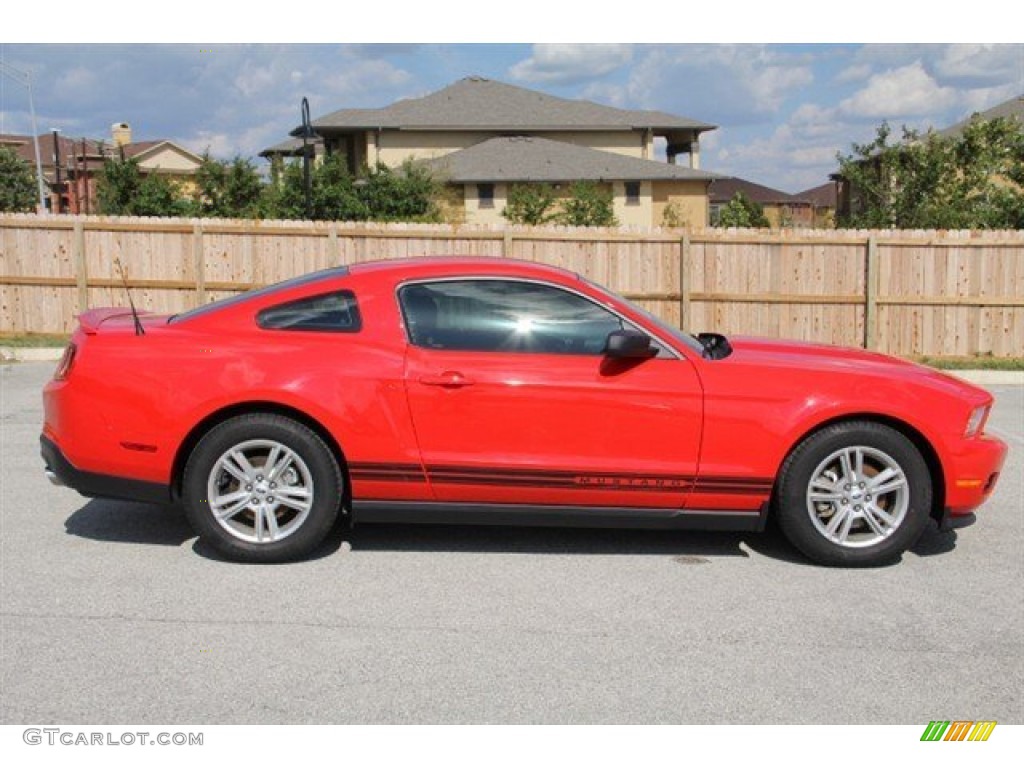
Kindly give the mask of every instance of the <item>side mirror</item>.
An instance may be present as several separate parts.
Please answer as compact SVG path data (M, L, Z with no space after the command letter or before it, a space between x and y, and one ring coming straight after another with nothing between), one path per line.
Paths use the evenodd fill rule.
M657 355L657 350L651 345L651 338L644 333L633 330L620 330L609 333L603 353L606 357L613 358L645 359Z

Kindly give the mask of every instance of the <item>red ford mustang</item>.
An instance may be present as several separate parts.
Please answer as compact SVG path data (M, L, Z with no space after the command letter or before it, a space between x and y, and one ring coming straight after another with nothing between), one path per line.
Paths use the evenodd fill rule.
M947 528L965 525L994 488L1007 446L983 433L992 398L987 392L929 369L869 352L779 341L686 335L612 293L562 269L500 259L454 258L378 262L325 270L169 317L107 308L86 312L51 382L46 385L42 451L48 477L85 495L182 504L199 535L230 558L275 562L307 556L343 515L353 522L457 522L760 530L773 514L791 543L817 563L866 566L891 561L915 542L931 518Z

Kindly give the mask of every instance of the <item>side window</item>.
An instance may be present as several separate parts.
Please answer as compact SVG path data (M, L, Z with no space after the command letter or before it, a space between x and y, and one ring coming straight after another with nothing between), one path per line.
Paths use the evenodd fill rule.
M609 332L623 329L624 323L617 315L574 293L551 286L520 281L482 279L445 281L415 284L401 288L399 298L410 341L416 346L447 350L541 353L545 354L602 355Z
M479 208L494 208L494 201L495 185L492 183L482 183L477 185L479 204Z
M257 315L257 324L265 329L341 332L358 332L361 327L361 320L355 296L351 291L339 291L331 293L304 298L261 310Z

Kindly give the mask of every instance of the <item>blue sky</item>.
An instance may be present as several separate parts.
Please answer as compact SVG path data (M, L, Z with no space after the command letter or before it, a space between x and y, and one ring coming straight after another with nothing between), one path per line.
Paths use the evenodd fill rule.
M584 98L621 107L657 109L719 125L702 143L702 167L795 192L827 181L837 151L849 151L851 143L869 141L881 120L918 128L941 127L1024 92L1024 44L674 44L577 43L211 44L45 44L0 42L0 61L33 74L40 131L58 126L66 136L107 137L111 122L130 122L137 140L170 138L199 153L208 149L216 156L252 155L283 138L298 123L300 98L308 97L314 117L344 107L374 107L434 91L466 75L480 75L570 98ZM0 86L0 132L29 132L27 92L8 78Z

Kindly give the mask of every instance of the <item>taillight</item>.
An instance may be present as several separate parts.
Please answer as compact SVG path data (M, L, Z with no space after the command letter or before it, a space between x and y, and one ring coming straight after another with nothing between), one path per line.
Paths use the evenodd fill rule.
M76 353L76 347L72 342L66 348L61 358L53 377L54 379L59 381L67 378L73 365Z

